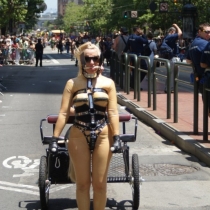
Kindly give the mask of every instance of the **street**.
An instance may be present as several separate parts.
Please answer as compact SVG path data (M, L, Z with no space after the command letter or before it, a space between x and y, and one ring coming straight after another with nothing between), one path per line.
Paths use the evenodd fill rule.
M18 66L11 65L0 67L0 72L1 84L8 89L1 91L3 95L0 95L0 152L1 156L0 175L0 195L1 199L0 210L37 210L41 209L39 199L38 177L40 156L45 155L45 148L47 147L42 145L39 128L40 120L51 114L57 114L60 107L62 92L67 80L76 76L78 68L74 66L75 62L70 60L70 56L65 53L59 54L47 47L44 51L43 67L26 66L22 65ZM204 163L200 162L194 157L183 152L168 141L156 133L154 129L139 121L138 126L137 140L133 143L129 143L130 151L130 158L134 153L138 154L139 160L140 174L145 180L140 191L140 205L139 209L146 210L210 210L210 204L209 196L210 192L210 169ZM52 185L50 189L50 210L72 210L77 209L74 184L67 185ZM108 184L107 197L108 197L106 209L116 209L123 210L132 209L132 193L129 183L110 184ZM126 123L128 133L132 133L134 129L134 123ZM52 126L45 124L46 135L52 135ZM119 113L126 113L126 108L119 106ZM105 65L104 75L109 76L109 69ZM184 74L183 78L188 78L187 74ZM160 67L159 72L164 71Z

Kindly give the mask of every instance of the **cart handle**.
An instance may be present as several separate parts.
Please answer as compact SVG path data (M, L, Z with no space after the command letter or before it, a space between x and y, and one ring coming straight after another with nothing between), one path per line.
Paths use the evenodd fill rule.
M131 120L133 115L131 114L119 114L119 122L127 122ZM59 115L48 115L46 119L49 124L55 124L57 122L58 116ZM75 116L69 116L69 118L67 122L67 124L73 124L74 122Z

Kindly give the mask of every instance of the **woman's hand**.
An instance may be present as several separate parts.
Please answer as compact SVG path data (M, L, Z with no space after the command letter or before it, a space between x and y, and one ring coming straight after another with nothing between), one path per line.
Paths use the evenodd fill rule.
M121 144L120 137L121 136L117 135L113 137L113 144L111 148L111 150L112 152L117 151L121 149Z

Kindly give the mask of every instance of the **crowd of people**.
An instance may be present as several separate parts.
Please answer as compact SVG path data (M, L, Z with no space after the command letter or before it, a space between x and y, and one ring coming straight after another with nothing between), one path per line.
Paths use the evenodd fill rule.
M2 35L0 38L0 64L3 65L10 65L8 64L15 65L19 65L23 64L34 65L35 57L35 51L36 53L35 46L38 41L38 37L37 37L30 35L25 35L15 36L5 35L7 36Z
M128 35L128 31L124 26L117 32L113 32L113 34L108 36L89 36L88 32L81 33L77 36L69 36L65 35L59 36L52 35L51 37L37 37L33 35L22 35L18 36L2 35L0 38L0 65L6 65L10 64L17 65L23 64L34 65L35 63L35 46L38 42L38 38L41 38L42 43L44 48L46 45L51 47L52 51L56 51L61 54L65 52L70 55L70 59L75 61L75 66L77 66L78 62L74 55L75 48L77 48L82 44L89 41L99 47L103 55L103 57L108 67L110 64L111 50L116 48L117 41L122 42L119 37L124 37L123 43L125 40L127 43ZM177 54L180 58L182 62L185 57L185 51L187 48L189 43L184 40L180 40L177 42L178 48ZM162 41L163 37L155 37L155 39L150 31L150 35L146 38L152 40L151 46L155 47L154 46L155 42L157 49L158 54L158 48ZM118 57L120 51L122 47L118 49ZM119 44L122 46L124 44Z
M61 55L66 49L66 53L70 54L70 59L75 60L75 66L78 66L78 76L67 81L64 89L58 118L50 145L50 151L55 152L58 147L57 143L60 135L70 115L74 113L75 117L73 125L70 129L68 135L68 149L70 160L69 175L72 181L76 182L76 195L78 208L82 210L88 210L90 205L90 186L93 185L93 201L94 209L103 210L106 204L107 176L109 165L112 155L111 146L117 152L120 148L119 123L119 118L117 104L117 96L114 82L110 79L102 75L104 61L109 66L112 53L112 49L116 52L119 60L123 58L123 53L131 53L138 56L141 55L150 56L151 60L158 56L169 60L172 66L178 59L183 60L179 53L186 54L182 51L188 48L187 55L187 63L192 63L195 68L195 73L198 80L200 90L203 94L203 85L206 81L210 85L210 71L205 72L205 69L210 67L210 24L206 23L200 25L195 39L191 42L182 38L182 29L176 24L172 24L165 36L154 38L151 30L145 34L143 30L139 27L133 27L133 31L130 36L128 29L123 27L116 33L111 36L93 38L87 34L81 34L77 37L57 37L53 36L49 38L39 38L31 36L2 36L0 41L2 54L5 50L9 53L13 63L19 66L21 58L24 60L28 58L33 65L34 61L31 51L36 55L36 61L35 66L42 65L42 58L44 46L47 44L51 47L52 51L57 50ZM142 69L147 69L147 65L143 59L140 64ZM131 71L131 84L132 86L135 76L133 71ZM145 46L149 46L150 54L145 54ZM141 82L147 73L141 72ZM173 91L173 85L171 87L170 91ZM165 91L168 92L167 85ZM173 70L170 76L173 76Z

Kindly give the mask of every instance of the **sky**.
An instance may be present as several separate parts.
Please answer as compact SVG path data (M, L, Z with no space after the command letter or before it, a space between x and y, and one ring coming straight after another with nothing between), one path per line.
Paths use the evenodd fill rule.
M50 12L52 9L53 12L57 11L57 0L44 0L47 5L47 10L44 12L48 11L46 12Z

